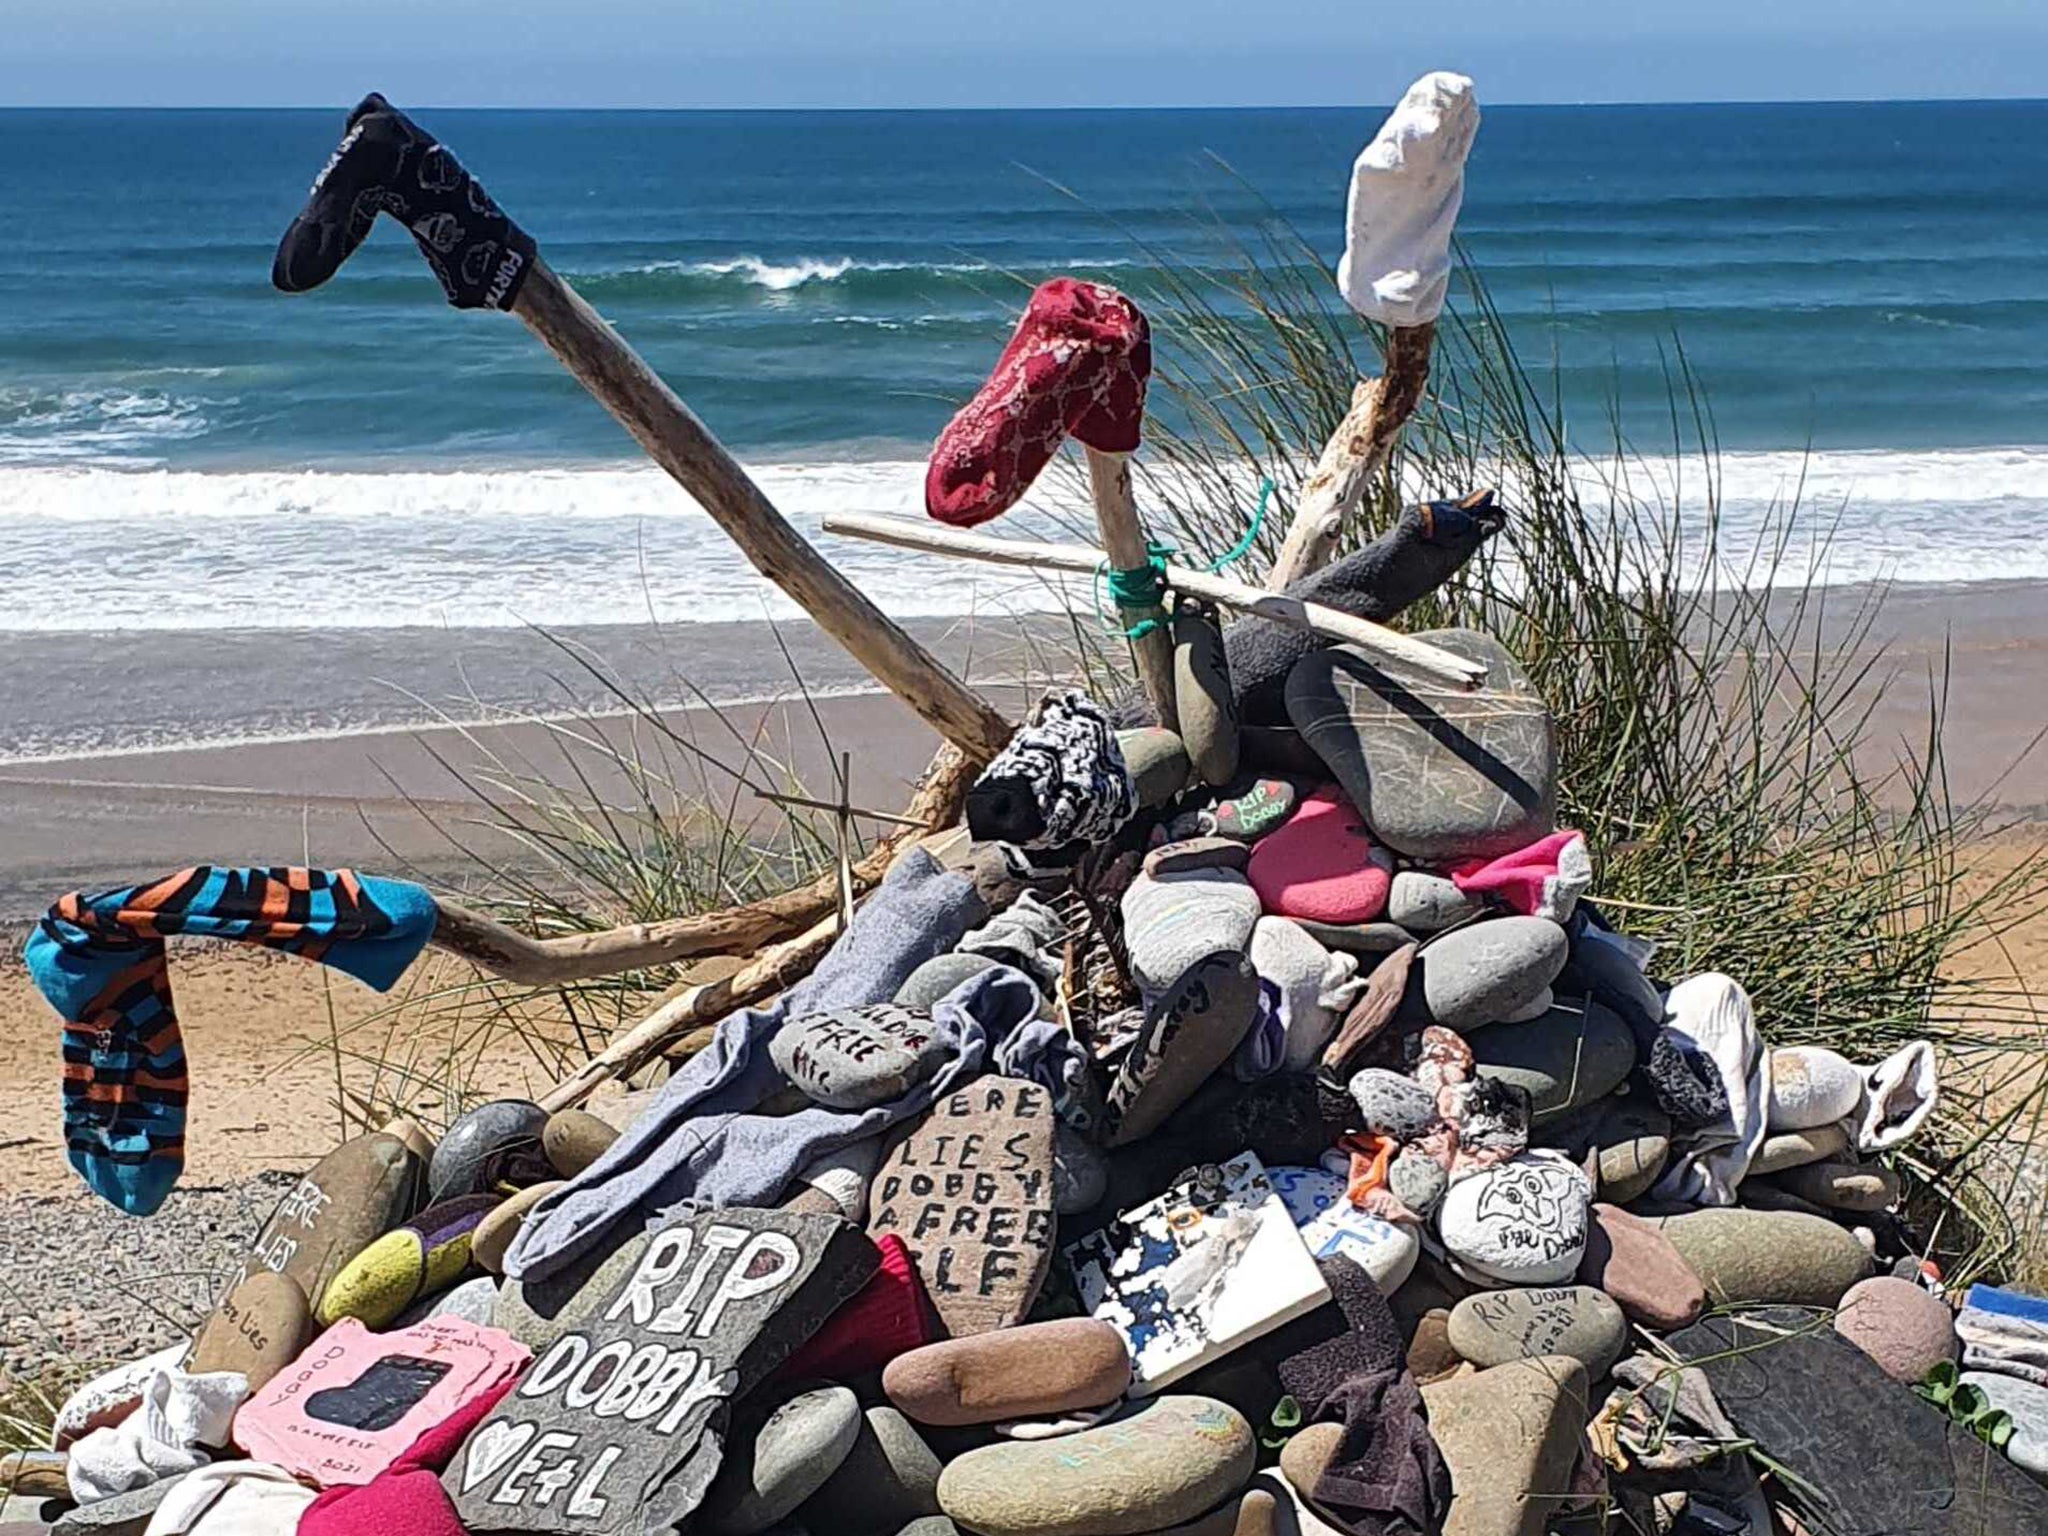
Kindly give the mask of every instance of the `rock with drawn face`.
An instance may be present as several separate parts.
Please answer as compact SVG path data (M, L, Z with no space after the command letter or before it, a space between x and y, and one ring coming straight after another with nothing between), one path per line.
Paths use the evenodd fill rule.
M1537 1150L1463 1178L1450 1187L1440 1215L1440 1235L1453 1260L1469 1273L1508 1284L1553 1285L1572 1280L1586 1249L1592 1188L1585 1174L1560 1153Z

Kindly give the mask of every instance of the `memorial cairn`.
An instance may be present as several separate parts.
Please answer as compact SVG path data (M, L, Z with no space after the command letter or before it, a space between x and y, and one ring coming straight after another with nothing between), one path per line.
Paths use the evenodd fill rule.
M1555 825L1553 720L1514 656L1483 632L1385 627L1454 574L1513 515L1485 491L1450 486L1341 559L1348 522L1423 392L1477 110L1463 77L1420 80L1355 164L1340 289L1385 335L1385 357L1307 481L1263 587L1177 566L1149 540L1131 488L1151 359L1147 320L1126 295L1073 278L1041 285L990 376L934 447L924 522L840 516L827 529L959 559L1104 575L1135 664L1127 697L1055 689L1019 725L952 676L803 540L682 402L560 278L449 152L377 95L364 100L277 255L279 288L317 287L388 212L409 229L455 305L516 314L784 591L936 729L945 744L887 838L814 885L723 912L540 942L407 883L340 871L204 868L56 905L30 943L29 965L62 1017L69 1156L94 1190L146 1217L181 1167L185 1077L163 952L169 935L231 937L309 956L386 988L429 943L515 981L562 982L722 953L742 960L725 980L678 990L543 1100L484 1103L432 1139L407 1120L335 1148L283 1199L191 1341L90 1382L62 1407L51 1452L10 1458L5 1531L451 1536L466 1532L1049 1536L1624 1532L2047 1532L2048 1302L1977 1286L1959 1314L1895 1215L1900 1184L1886 1160L1932 1113L1937 1064L1924 1044L1875 1063L1759 1036L1740 977L1672 974L1600 913L1590 835ZM969 531L1011 508L1070 436L1085 454L1100 542L1049 545ZM666 1056L661 1086L578 1107Z

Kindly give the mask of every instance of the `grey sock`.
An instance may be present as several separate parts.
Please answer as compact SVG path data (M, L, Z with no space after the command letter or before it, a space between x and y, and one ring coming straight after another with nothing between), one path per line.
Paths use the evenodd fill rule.
M1055 994L1064 959L1059 950L1066 937L1065 924L1037 893L1026 889L1007 910L996 913L985 925L967 934L958 945L958 953L986 956L1025 972L1049 999Z
M818 967L768 1007L741 1011L721 1021L711 1042L670 1079L656 1100L588 1169L533 1207L506 1257L506 1273L515 1279L543 1279L604 1242L611 1232L686 1200L712 1205L763 1205L775 1202L798 1169L841 1146L878 1134L985 1066L991 1043L1037 1013L1039 994L1020 973L998 966L933 1009L934 1030L953 1046L953 1056L935 1077L893 1103L848 1112L815 1105L778 1117L757 1110L788 1084L771 1057L767 1043L787 1020L825 1010L887 1002L922 961L950 950L987 913L969 878L946 871L917 848L895 864Z

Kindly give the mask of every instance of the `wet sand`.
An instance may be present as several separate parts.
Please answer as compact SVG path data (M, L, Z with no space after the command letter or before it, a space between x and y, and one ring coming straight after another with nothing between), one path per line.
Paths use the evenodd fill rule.
M444 889L472 889L482 874L476 855L518 862L521 851L489 829L481 779L495 769L563 781L573 760L608 798L627 786L603 755L576 741L592 731L668 764L684 794L705 793L767 827L779 813L748 791L734 792L734 769L760 788L785 788L789 766L812 789L829 785L838 754L851 753L853 804L895 810L936 744L932 732L893 697L863 695L727 707L661 711L659 729L643 716L462 729L405 725L321 737L0 764L0 921L18 928L64 889L113 885L196 861L330 863L419 876ZM334 973L267 954L181 945L174 966L194 1078L190 1178L209 1183L304 1163L333 1144L340 1127L337 1096L411 1105L432 1120L453 1092L533 1094L554 1082L586 1046L559 1013L515 1024L492 1016L481 993L456 989L431 1006L422 1000L468 974L451 960L429 959L401 987L415 1002L397 1033L385 999ZM1876 632L1890 652L1868 684L1874 752L1926 736L1929 674L1950 658L1944 734L1951 794L1960 802L1985 797L2012 829L1972 852L1966 879L1986 878L2048 831L2048 754L2023 755L2048 715L2048 585L1905 589L1891 594ZM58 1139L54 1021L11 957L0 969L0 1096L24 1109L0 1139L0 1188L56 1194L74 1188ZM537 635L446 634L415 682L468 678L476 694L511 708L533 693L532 669L563 653ZM180 689L213 690L246 717L268 710L291 659L182 637L160 649ZM145 714L150 666L129 638L118 645L71 638L69 687L93 687L98 653L116 678L100 695ZM742 626L719 647L695 647L697 671L765 681L788 667L764 626ZM1035 692L1032 659L1016 648L1003 653L983 635L953 654L989 678L989 696L1015 717ZM676 632L605 631L574 637L609 649L648 694L682 642ZM1971 960L2048 991L2048 924L2031 923ZM812 686L846 686L859 677L826 640L783 631ZM340 637L327 659L380 655L387 665L426 651L387 636ZM0 641L0 696L18 719L22 701L7 690L32 660ZM1834 594L1830 624L1843 622L1857 594ZM367 698L356 671L334 697ZM618 708L603 690L581 702ZM318 678L294 673L294 686L314 690Z
M764 787L788 788L789 768L814 792L829 791L838 754L852 753L852 802L892 810L936 743L928 727L874 686L828 638L805 625L563 631L361 631L332 635L0 636L0 923L21 922L65 889L112 884L197 860L355 864L466 886L476 874L470 852L495 859L517 853L480 822L482 776L562 777L574 761L608 796L626 786L580 738L595 733L662 759L683 789L730 800L734 768ZM1886 648L1859 695L1874 706L1868 742L1878 768L1929 732L1930 678L1949 667L1942 731L1950 793L1958 803L1987 799L2016 817L2048 816L2048 753L2026 751L2048 720L2048 584L2017 583L1893 589L1871 638ZM1014 717L1022 712L1062 650L1056 624L988 621L920 627L920 637ZM1866 592L1852 587L1829 593L1822 643L1836 643ZM555 724L435 725L549 713ZM690 709L695 689L710 697L782 701ZM655 707L663 728L626 712L628 699ZM212 745L161 745L213 736L270 737ZM769 808L744 793L734 802L742 816Z

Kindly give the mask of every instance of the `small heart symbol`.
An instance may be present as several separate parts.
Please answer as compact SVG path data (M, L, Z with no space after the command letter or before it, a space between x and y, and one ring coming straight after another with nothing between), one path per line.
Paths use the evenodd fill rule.
M468 1493L503 1469L525 1446L538 1428L534 1423L516 1423L500 1420L482 1426L470 1436L462 1483L463 1492Z

